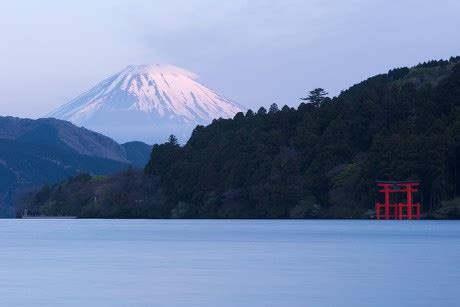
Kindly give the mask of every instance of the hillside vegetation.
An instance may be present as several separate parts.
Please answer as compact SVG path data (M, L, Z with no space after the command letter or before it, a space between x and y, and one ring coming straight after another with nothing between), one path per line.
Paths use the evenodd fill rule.
M355 85L332 99L323 97L310 103L301 103L297 109L272 105L269 110L261 108L256 112L239 113L231 120L218 119L207 127L197 126L186 146L180 146L173 137L166 143L153 146L151 158L143 174L133 172L104 180L103 198L96 179L90 178L83 183L73 179L30 195L22 204L35 213L64 214L93 217L266 218L362 218L371 216L376 195L375 180L421 180L421 200L424 213L437 217L434 213L444 209L442 204L458 196L460 185L458 180L460 159L460 57L444 61L433 61L410 68L398 68ZM453 210L446 212L442 217L456 217L459 211ZM86 209L96 204L99 210L93 211Z
M109 138L100 134L74 125L68 122L50 118L34 120L11 117L0 117L0 217L10 216L15 213L12 206L15 198L25 190L41 187L45 184L52 184L83 172L100 175L106 175L116 173L126 169L131 165L142 168L148 160L151 149L149 145L139 142L132 142L120 144Z

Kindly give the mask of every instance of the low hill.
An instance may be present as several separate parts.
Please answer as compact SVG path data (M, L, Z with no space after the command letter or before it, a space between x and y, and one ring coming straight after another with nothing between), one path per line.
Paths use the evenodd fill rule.
M107 179L102 194L95 179L88 180L83 184L88 194L74 193L81 182L67 181L32 195L22 204L37 213L63 213L81 216L116 217L243 218L362 218L371 216L376 195L375 180L408 180L417 179L421 181L420 201L425 215L437 217L434 213L444 208L442 204L456 198L460 192L459 170L460 156L460 57L447 60L433 61L410 68L398 68L359 83L333 98L309 99L314 103L301 103L297 109L272 105L269 111L261 107L257 112L237 113L233 119L218 119L207 127L197 126L186 146L180 146L174 138L165 144L154 145L151 158L143 173L130 174L137 180L125 180L120 194L120 184L111 186L110 181L117 181L115 176ZM95 200L104 195L97 205L98 210L86 210L95 206ZM113 212L114 205L118 208L115 215L106 213ZM72 200L73 207L66 206L68 200ZM445 218L450 214L443 211Z
M0 205L0 215L7 215L11 209L10 205L17 192L26 188L39 187L45 184L51 184L82 172L103 175L112 174L128 168L130 166L142 168L150 155L151 146L140 142L133 142L120 145L111 139L102 135L83 128L79 128L68 122L50 118L37 120L8 117L0 117Z

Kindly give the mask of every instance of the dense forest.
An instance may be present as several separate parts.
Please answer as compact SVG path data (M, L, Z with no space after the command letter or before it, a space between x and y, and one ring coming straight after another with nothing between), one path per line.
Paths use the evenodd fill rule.
M353 86L336 97L330 99L324 90L316 89L303 99L297 109L286 106L279 108L275 103L267 110L263 107L256 111L248 110L246 114L239 113L232 119L217 119L208 127L197 126L188 142L181 147L173 135L165 144L154 145L150 160L144 170L130 170L111 177L77 176L57 185L47 187L21 198L18 213L25 207L33 214L67 214L81 217L172 218L364 218L373 216L373 207L377 194L375 180L401 180L416 179L421 181L420 199L425 217L460 218L458 197L460 190L459 172L460 158L460 56L449 60L432 61L409 68L394 69Z

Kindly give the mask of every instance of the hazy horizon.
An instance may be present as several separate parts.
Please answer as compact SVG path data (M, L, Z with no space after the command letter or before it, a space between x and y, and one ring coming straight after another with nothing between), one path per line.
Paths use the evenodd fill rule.
M130 1L102 1L95 3L85 0L77 3L64 3L56 1L26 2L10 2L3 4L0 13L0 33L4 42L0 47L0 90L2 94L0 115L7 115L36 118L43 115L130 64L164 63L182 67L198 75L202 83L243 105L253 109L276 102L280 105L296 106L308 90L320 86L325 88L333 95L362 80L395 67L410 66L432 59L448 58L460 54L460 41L454 39L460 26L460 3L456 1L401 1L395 4L380 0L322 1L233 1L229 3L214 2L209 0L156 2Z

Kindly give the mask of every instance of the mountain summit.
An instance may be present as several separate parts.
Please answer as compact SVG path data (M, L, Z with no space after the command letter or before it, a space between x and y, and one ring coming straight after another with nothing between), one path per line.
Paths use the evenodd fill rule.
M198 76L184 69L170 65L131 65L101 82L89 90L48 114L46 116L70 121L75 124L103 133L119 141L141 140L149 143L158 142L164 142L170 134L174 134L182 141L186 141L194 127L199 124L205 125L217 118L229 118L246 108L228 99L198 82Z

